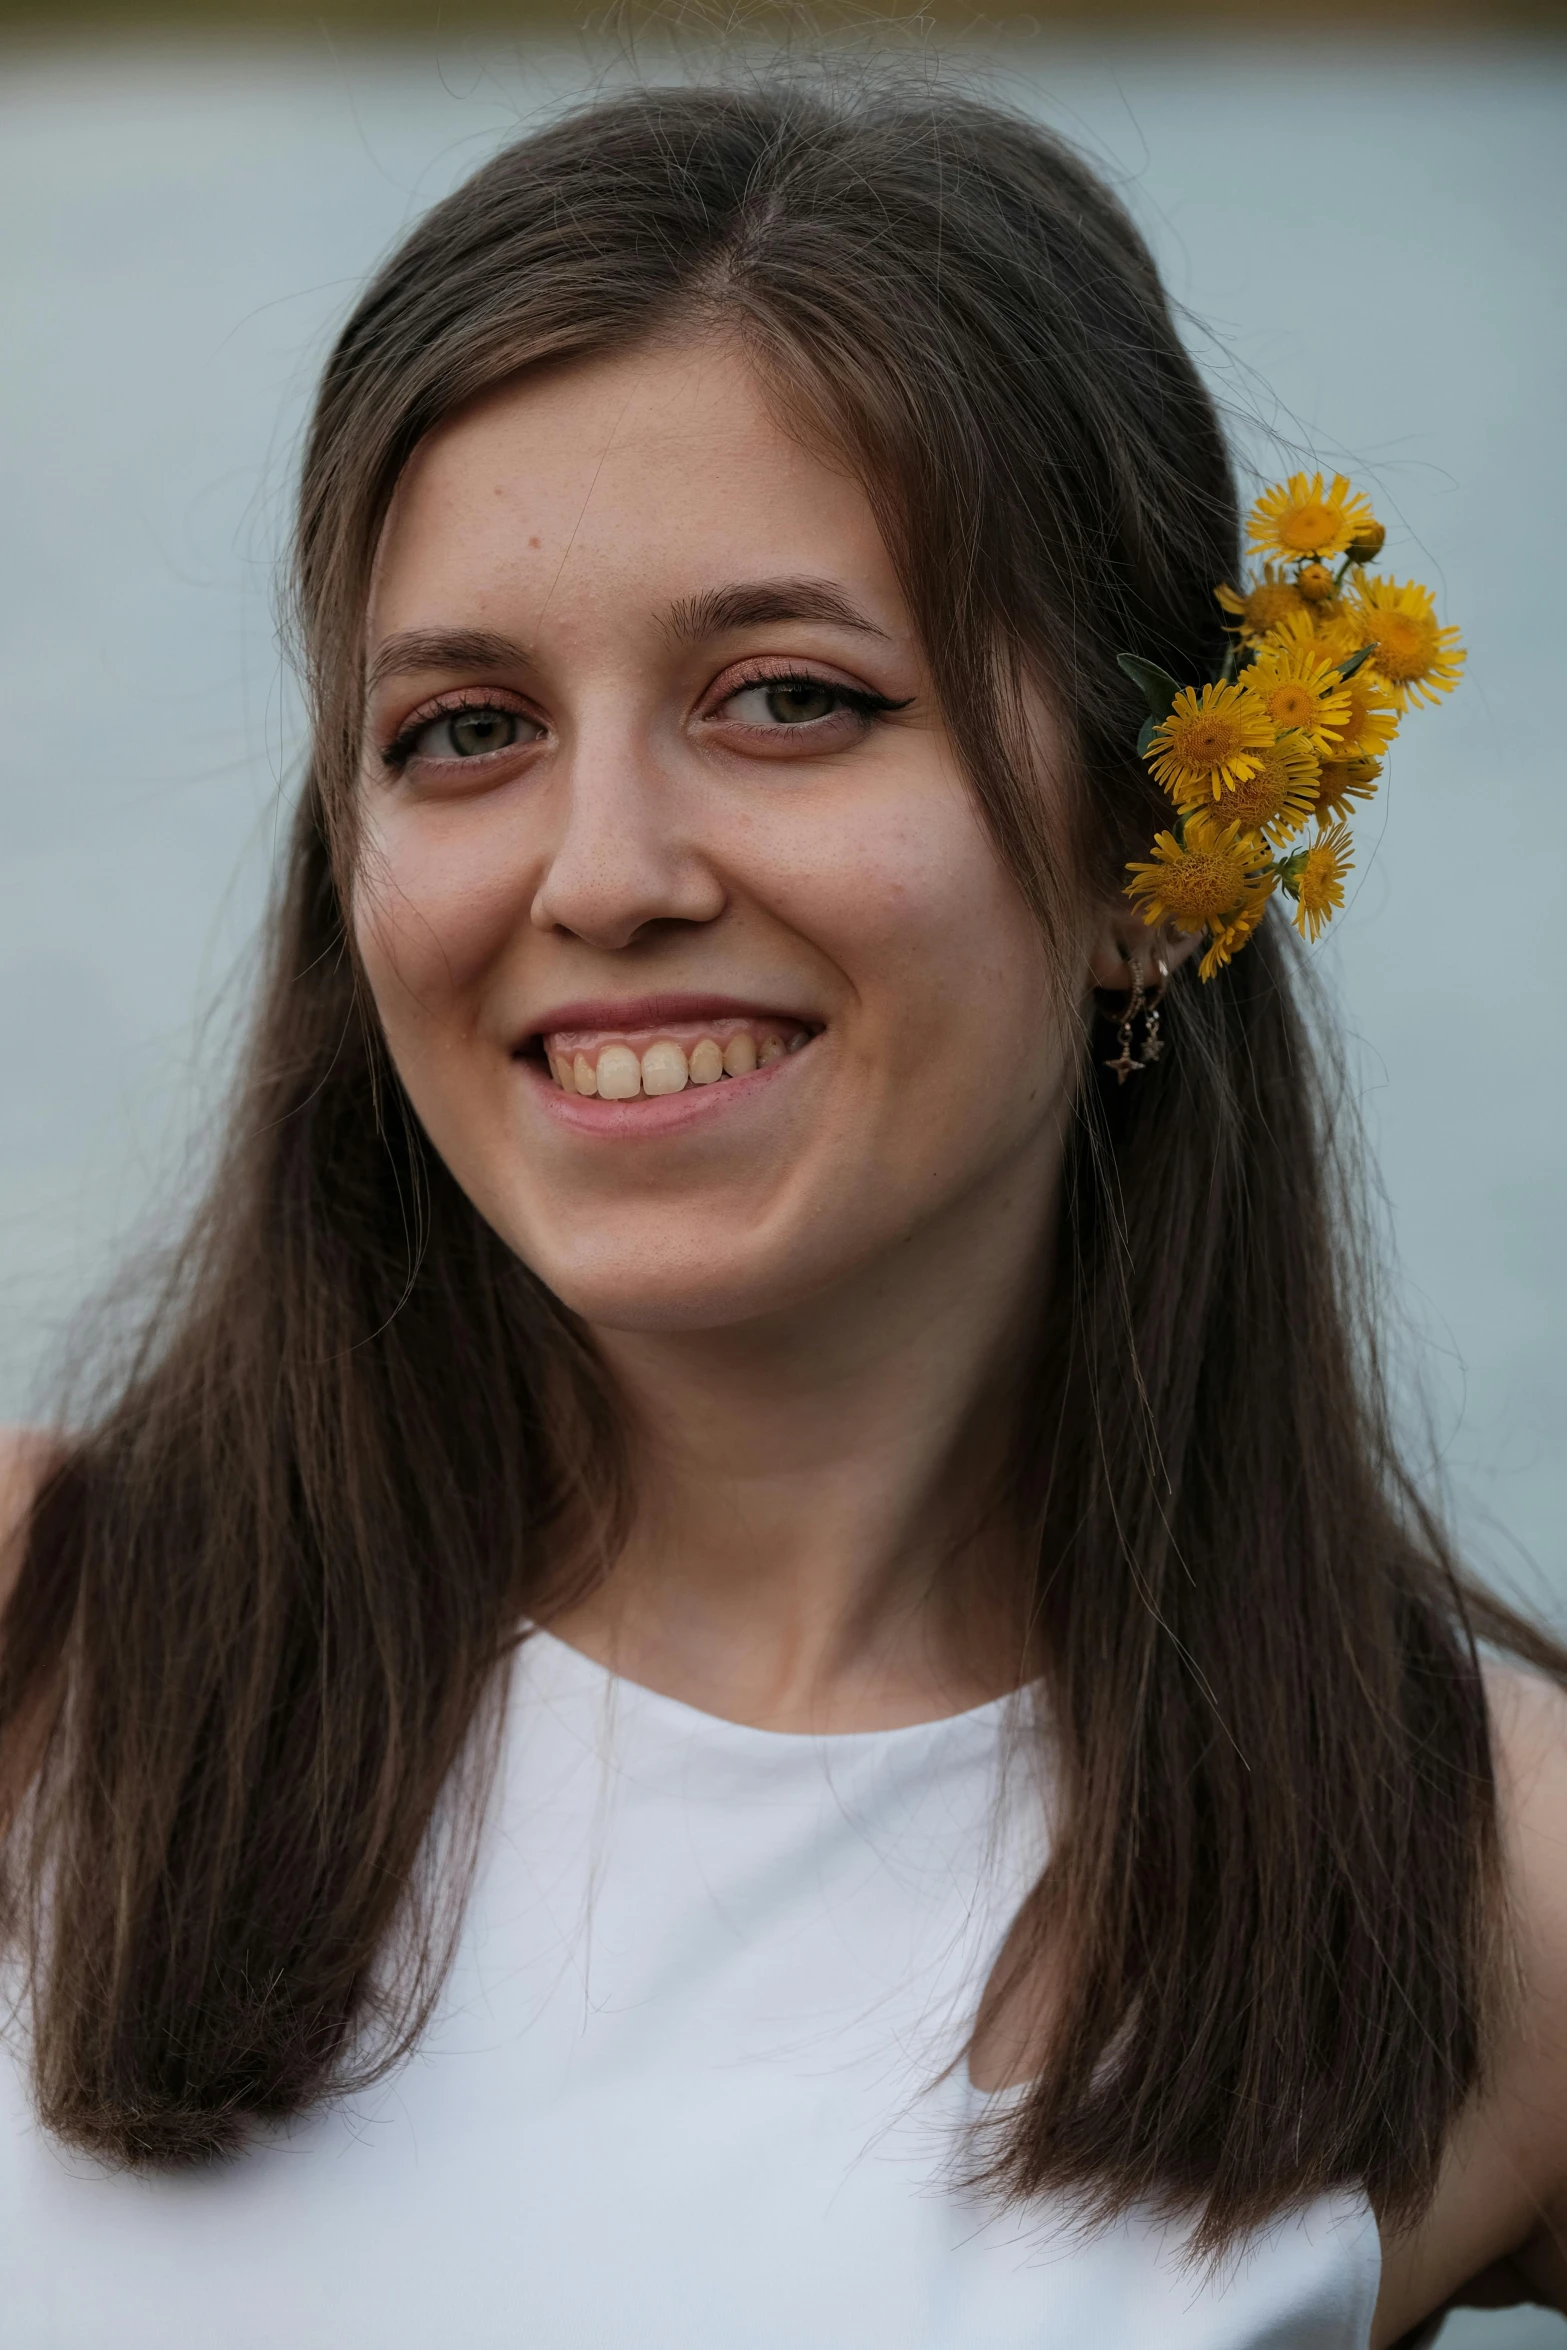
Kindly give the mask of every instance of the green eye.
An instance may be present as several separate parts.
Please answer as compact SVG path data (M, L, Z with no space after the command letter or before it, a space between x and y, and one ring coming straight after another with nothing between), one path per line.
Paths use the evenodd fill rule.
M443 754L467 759L511 747L517 739L518 721L515 713L495 708L475 708L452 713L437 722L430 731L437 739L433 755L443 755L438 739L443 731L451 748Z
M810 723L832 715L843 698L837 690L825 684L782 681L765 688L767 711L774 722L785 725Z

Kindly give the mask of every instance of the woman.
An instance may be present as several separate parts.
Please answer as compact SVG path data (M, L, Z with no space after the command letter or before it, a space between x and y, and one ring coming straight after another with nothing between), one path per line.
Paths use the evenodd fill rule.
M329 363L304 466L297 587L316 732L226 1159L135 1363L93 1427L12 1447L13 1580L2 1652L9 1930L28 2041L7 2077L1 2282L10 2343L662 2344L1393 2344L1459 2294L1567 2297L1554 2229L1567 2189L1567 1749L1555 1646L1465 1584L1390 1453L1293 955L1272 922L1204 985L1184 933L1146 929L1119 883L1160 820L1117 650L1212 675L1238 526L1224 440L1127 219L1067 151L1006 115L925 95L845 101L790 88L630 96L512 147L419 226L364 296ZM1164 1054L1112 1086L1101 1024L1164 961ZM1477 1638L1535 1667L1479 1668Z

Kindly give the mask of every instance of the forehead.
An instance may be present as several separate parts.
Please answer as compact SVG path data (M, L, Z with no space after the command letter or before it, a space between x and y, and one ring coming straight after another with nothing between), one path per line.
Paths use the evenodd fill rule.
M889 621L902 612L898 586L865 493L846 466L789 431L755 372L732 343L716 339L539 370L487 395L429 436L404 471L383 535L369 613L372 640L405 627L501 621L530 631L604 604L662 607L725 580L785 574L837 579Z

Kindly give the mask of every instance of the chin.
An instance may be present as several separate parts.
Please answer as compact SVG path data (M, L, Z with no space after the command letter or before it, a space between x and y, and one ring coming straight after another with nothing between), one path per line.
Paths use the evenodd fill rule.
M693 1333L738 1327L788 1307L793 1298L710 1270L699 1276L648 1280L628 1273L622 1280L606 1274L580 1275L571 1270L554 1271L533 1263L533 1271L570 1311L591 1327L628 1333Z
M759 1252L754 1233L733 1235L729 1246L710 1220L693 1228L682 1217L683 1230L639 1234L633 1244L577 1249L539 1244L536 1236L504 1236L534 1273L568 1310L593 1327L629 1333L675 1333L734 1328L786 1312L832 1280L819 1249L810 1250L808 1263L797 1250Z

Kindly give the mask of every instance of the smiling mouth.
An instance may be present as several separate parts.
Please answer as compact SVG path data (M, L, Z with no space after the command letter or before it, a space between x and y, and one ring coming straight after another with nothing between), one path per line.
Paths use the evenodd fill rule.
M622 1102L644 1097L658 1097L747 1077L805 1048L819 1030L808 1023L783 1015L722 1017L666 1024L654 1029L623 1031L558 1029L530 1039L530 1056L542 1060L563 1093Z

